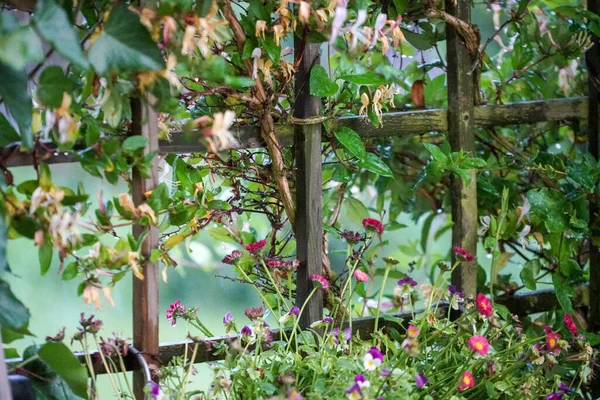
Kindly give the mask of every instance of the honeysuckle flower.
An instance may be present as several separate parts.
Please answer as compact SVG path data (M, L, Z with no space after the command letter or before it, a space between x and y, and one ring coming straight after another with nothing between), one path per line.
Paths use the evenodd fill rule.
M326 278L325 278L322 276L317 274L313 274L311 278L311 280L321 287L323 290L327 290L329 287L329 283Z
M416 339L418 336L420 332L418 328L417 327L413 325L409 325L407 329L407 336L412 339Z
M488 353L489 349L489 344L487 340L484 336L477 335L473 335L469 340L468 343L470 348L477 353L481 355L485 355Z
M99 292L99 289L96 287L92 285L87 285L84 290L83 293L83 299L86 304L94 303L97 309L99 310L103 307L101 307Z
M383 362L384 357L377 347L371 347L369 351L365 355L363 359L364 368L368 371L372 371L378 368Z
M384 228L383 224L379 220L372 218L366 218L362 220L362 224L365 229L370 232L373 232L379 234L383 233L384 229Z
M454 253L460 256L467 261L470 262L474 260L474 257L465 249L461 247L457 246L456 245L453 249Z
M301 0L300 3L298 11L298 18L300 22L304 25L305 25L309 22L311 7L310 3L306 1Z
M518 233L519 238L518 240L521 245L522 245L523 249L527 249L526 248L529 243L529 242L526 237L528 236L531 231L531 226L529 225L525 225L523 229Z
M265 247L266 243L265 239L246 245L245 248L249 253L255 254Z
M286 31L283 25L279 24L277 24L273 26L274 36L275 42L277 46L280 46L280 40L286 35Z
M170 305L166 312L166 317L169 322L171 322L171 326L175 326L177 318L180 318L184 316L186 311L186 306L181 304L180 300L178 300L171 304Z
M236 117L235 111L227 110L223 113L220 112L213 115L213 122L211 127L206 136L215 151L221 150L238 146L239 144L230 129L234 122Z
M348 389L347 389L346 393L349 400L358 400L362 399L362 395L363 395L362 389L359 384L355 383Z
M265 33L267 29L267 25L266 21L262 20L257 20L255 26L255 35L257 38L260 37L265 40Z
M236 263L243 255L243 252L242 252L238 250L234 250L231 254L225 256L222 260L223 263L232 265Z
M68 210L64 210L52 215L50 219L50 223L48 228L48 232L56 245L63 247L74 246L80 242L81 238L81 234L77 228L80 219L80 215L79 211L72 212Z
M149 221L152 225L156 225L158 222L155 212L150 206L150 205L146 203L142 203L144 204L140 204L137 208L138 214L141 217L147 217Z
M415 376L415 381L418 388L421 389L426 385L430 382L429 381L427 377L423 374L422 373Z
M458 388L459 391L464 391L474 386L475 384L475 380L473 376L470 372L466 371L462 375L460 384Z
M359 110L359 116L361 116L366 119L368 117L367 113L369 104L370 104L370 100L368 94L366 93L362 93L361 98L361 103L362 105Z
M245 315L251 320L255 320L263 317L264 313L262 306L258 307L255 307L249 308L245 310Z
M252 79L257 79L258 77L258 61L261 57L262 55L262 51L261 49L257 47L252 52L251 56L253 60Z
M374 27L374 31L373 38L371 42L371 46L375 45L379 39L380 36L382 32L381 32L387 22L387 14L382 13L380 14L379 14L376 20Z
M493 314L493 310L492 305L489 299L484 295L480 293L476 295L476 305L481 315L488 317L489 317Z
M337 37L346 20L348 12L347 9L347 0L339 0L335 9L334 17L332 23L332 30L331 34L330 43L333 44Z
M572 335L576 335L577 333L577 328L572 318L569 314L565 314L563 318L563 324Z
M403 287L401 286L414 287L418 284L411 277L407 276L406 277L401 279L397 281L398 286Z
M366 388L370 387L370 383L363 374L359 374L355 376L355 383L356 383L362 388Z
M518 214L517 225L526 217L528 217L531 209L531 205L527 197L524 197L523 205L517 209Z
M369 276L364 272L358 269L356 269L353 274L356 279L361 282L365 282L369 280Z
M357 14L357 18L350 28L349 31L351 35L351 42L350 49L353 50L355 49L357 45L359 40L362 42L366 42L364 34L359 30L366 21L367 19L367 9L360 9Z

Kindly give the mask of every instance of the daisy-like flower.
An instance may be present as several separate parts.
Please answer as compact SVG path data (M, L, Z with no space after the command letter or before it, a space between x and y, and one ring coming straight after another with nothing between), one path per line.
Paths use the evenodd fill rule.
M427 377L423 374L422 373L415 376L415 381L418 388L421 389L426 385L430 382L429 381Z
M322 276L317 274L313 274L311 278L311 280L321 287L323 290L327 290L329 287L329 283L326 278Z
M563 323L566 328L572 333L570 334L576 335L577 333L577 328L570 314L565 314L563 319Z
M419 330L416 326L412 325L409 325L407 329L407 336L412 339L416 339L417 338L419 334Z
M401 279L397 281L398 286L406 286L415 287L417 284L418 283L411 278L412 277L407 276L406 277Z
M169 322L171 322L171 326L175 326L177 318L179 318L183 317L186 311L186 307L185 305L181 305L180 300L178 300L171 304L170 303L169 309L167 309L166 313L166 317Z
M370 387L370 383L363 374L359 374L355 376L355 383L356 383L362 388L366 388Z
M550 352L560 351L559 350L559 341L561 338L560 334L551 332L547 334L545 342L546 342L546 349Z
M289 310L290 311L281 317L279 322L283 324L284 324L294 316L298 317L299 315L300 310L299 307L295 306L294 306Z
M356 269L353 274L356 279L361 282L365 282L369 280L369 279L368 275L364 272L358 269Z
M474 257L465 249L461 247L457 246L453 248L454 253L460 256L467 261L470 262L474 260Z
M243 255L243 253L242 252L238 250L234 250L231 254L225 256L222 260L223 263L232 265L236 263Z
M245 248L249 253L255 254L265 247L266 243L265 239L246 245Z
M473 376L470 372L466 371L467 372L464 372L461 378L461 382L458 388L461 392L466 390L474 386L475 384L475 380Z
M358 400L362 399L363 392L359 384L358 383L354 383L351 387L347 389L346 393L349 400Z
M493 309L490 300L484 295L480 293L476 295L476 305L479 311L483 316L490 317L493 313Z
M378 368L382 364L383 360L383 355L377 347L372 347L365 355L363 359L364 367L366 371L372 371Z
M477 335L473 335L469 340L468 343L470 348L477 353L481 355L485 355L488 353L489 349L489 344L487 340L484 336Z
M364 218L362 222L363 226L367 231L374 232L378 234L382 234L384 230L384 228L383 224L379 220L371 218Z
M249 308L245 310L245 315L252 321L263 317L264 313L262 306L258 307L255 307Z

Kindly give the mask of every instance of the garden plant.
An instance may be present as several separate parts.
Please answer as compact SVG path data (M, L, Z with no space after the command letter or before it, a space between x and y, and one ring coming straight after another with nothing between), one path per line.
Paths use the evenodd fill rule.
M469 1L397 0L250 1L212 0L106 1L6 0L0 11L0 327L0 400L10 399L9 377L23 377L37 399L324 399L597 398L600 309L599 120L600 4L570 0ZM7 276L19 276L19 267L5 262L12 239L27 238L36 245L41 274L58 273L63 280L79 282L73 297L98 308L110 305L125 276L133 275L133 338L106 335L98 318L82 314L77 332L62 331L20 351L10 343L36 334L27 327L36 312L10 288ZM189 334L174 353L159 347L158 281L180 267L172 250L187 247L203 232L235 249L222 259L232 281L255 288L257 304L248 304L245 316L225 314L222 332L209 331L204 308L174 300L165 315L171 324L186 324ZM57 185L52 163L72 162L107 185L126 184L129 190L109 199L101 188ZM209 360L214 375L209 388L194 387L195 363ZM420 239L406 234L400 218L407 215L421 227ZM35 179L16 181L13 166L33 167ZM432 248L452 232L452 244L441 253ZM258 218L269 223L269 233L261 236L253 224ZM98 386L98 375L108 374L109 389ZM53 260L59 260L59 271L50 271Z

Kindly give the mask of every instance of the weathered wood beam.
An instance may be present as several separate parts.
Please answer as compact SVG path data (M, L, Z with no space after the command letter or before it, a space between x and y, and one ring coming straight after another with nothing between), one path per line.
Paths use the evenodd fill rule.
M462 151L474 153L475 149L474 122L474 86L472 68L473 60L460 33L451 24L447 22L447 63L448 99L448 134L451 147L453 151ZM468 251L475 259L467 261L453 253L453 262L460 262L460 266L453 271L451 279L452 283L467 296L475 296L477 288L477 271L478 265L476 256L477 248L477 213L476 170L470 170L471 181L469 185L460 177L453 176L451 183L452 235L452 246L458 246ZM471 15L471 0L446 0L446 9L448 13L459 20L470 23Z
M588 99L583 97L575 98L556 99L545 101L535 101L497 105L490 105L475 107L474 112L475 126L500 126L518 124L529 124L549 121L554 122L588 120ZM432 132L444 132L448 130L447 110L441 109L387 113L383 115L383 127L376 128L366 123L362 118L355 116L340 117L333 125L350 127L362 137L367 138L421 134ZM181 132L173 132L170 140L159 140L159 149L161 153L173 153L182 154L207 151L205 147L196 136ZM0 150L0 164L9 167L26 166L33 164L33 156L29 153L20 152L19 146L15 144ZM240 144L237 148L259 148L264 146L258 127L250 126L239 126L231 129ZM75 162L73 153L58 152L49 144L45 142L44 147L38 147L38 160L49 164ZM294 133L293 126L276 126L276 132L283 146L289 146L293 144ZM330 137L322 136L322 141L328 141Z
M305 309L300 318L300 326L306 327L323 318L323 295L322 290L318 290L313 293L313 283L310 277L314 274L323 275L323 260L322 193L321 124L294 125L294 145L296 165L296 189L295 193L296 213L295 230L297 247L296 256L300 263L297 272L297 292L296 303L301 308L306 302ZM310 73L313 66L319 64L320 52L320 43L308 43L301 37L296 36L294 41L296 59L301 59L299 68L295 75L295 97L294 116L299 119L305 119L318 116L320 112L321 99L310 94Z
M143 280L133 277L133 344L144 356L149 365L158 366L157 359L159 352L159 282L158 262L152 263L144 261L142 266ZM132 101L132 132L148 138L148 144L144 152L148 153L158 149L158 115L147 102L136 99ZM149 178L143 177L137 169L133 169L132 184L132 196L135 206L140 205L146 201L145 193L155 188L158 184L158 160L155 156ZM146 227L136 224L133 227L133 235L136 239L145 234L147 235L140 248L140 256L145 260L150 260L151 251L159 247L159 232L157 226ZM133 381L135 397L139 399L144 398L144 387L147 382L141 370L137 368L134 373Z

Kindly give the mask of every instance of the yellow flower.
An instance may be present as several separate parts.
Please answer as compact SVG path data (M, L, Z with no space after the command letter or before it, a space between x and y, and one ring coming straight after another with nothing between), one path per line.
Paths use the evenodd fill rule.
M267 29L267 26L266 21L262 20L257 20L255 26L255 36L258 37L262 37L262 39L265 39L265 33Z

